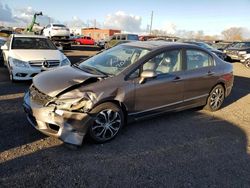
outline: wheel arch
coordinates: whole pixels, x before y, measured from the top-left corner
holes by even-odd
[[[103,100],[94,105],[93,108],[94,108],[99,105],[105,103],[109,103],[107,102],[113,103],[122,109],[122,112],[123,110],[125,120],[127,120],[128,111],[127,113],[128,109],[127,107],[123,102],[113,99],[106,99],[108,100]]]

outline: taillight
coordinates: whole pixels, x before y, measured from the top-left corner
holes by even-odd
[[[224,80],[229,81],[231,81],[233,78],[233,72],[226,74],[222,76]]]

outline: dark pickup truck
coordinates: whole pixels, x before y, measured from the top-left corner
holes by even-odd
[[[244,63],[246,59],[246,54],[250,54],[250,41],[245,41],[247,42],[238,42],[233,45],[225,50],[224,51],[230,58],[232,60],[240,61]]]

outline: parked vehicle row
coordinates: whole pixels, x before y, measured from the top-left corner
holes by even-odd
[[[231,46],[225,50],[225,53],[233,60],[240,61],[248,68],[250,68],[250,41],[245,41],[247,42],[237,42],[235,43]]]
[[[227,60],[227,55],[223,52],[219,50],[218,50],[204,42],[203,42],[188,41],[185,43],[189,43],[192,44],[197,45],[212,52],[217,55],[217,56],[223,60]]]
[[[5,44],[1,48],[3,51],[4,63],[9,71],[11,81],[20,80],[30,80],[36,75],[42,71],[49,70],[53,69],[53,68],[70,64],[69,59],[60,51],[57,48],[47,37],[43,36],[34,35],[30,35],[12,34]]]
[[[121,44],[130,42],[135,41],[139,41],[139,36],[135,34],[122,34],[118,33],[120,34],[115,34],[111,37],[109,41],[105,42],[104,47],[106,49],[111,48],[113,47]]]
[[[24,100],[24,109],[27,115],[28,121],[38,130],[47,135],[56,137],[67,143],[77,145],[81,145],[84,137],[88,134],[95,141],[101,143],[113,139],[121,130],[125,123],[131,120],[137,120],[170,111],[181,110],[201,106],[210,111],[215,111],[219,109],[223,103],[225,97],[229,95],[233,86],[233,69],[232,64],[225,62],[209,50],[203,48],[196,45],[181,43],[170,43],[159,41],[147,41],[145,42],[131,42],[119,45],[102,52],[86,60],[81,63],[63,67],[49,71],[43,72],[33,78],[33,83],[29,90],[25,95]]]

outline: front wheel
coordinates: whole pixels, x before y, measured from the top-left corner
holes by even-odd
[[[216,111],[220,108],[223,103],[225,96],[225,92],[224,87],[220,84],[219,84],[215,86],[210,93],[208,99],[207,98],[207,103],[205,107],[203,108],[209,111]]]
[[[102,143],[108,141],[112,139],[117,135],[124,124],[124,116],[123,112],[120,107],[116,105],[113,103],[107,102],[109,103],[104,103],[99,105],[92,110],[90,114],[93,114],[94,121],[93,122],[89,128],[89,134],[92,139],[96,142],[98,143]]]
[[[245,62],[245,67],[249,69],[250,69],[250,59],[247,59]]]

